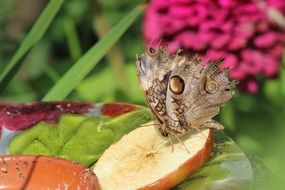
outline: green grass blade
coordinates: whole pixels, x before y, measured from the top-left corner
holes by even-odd
[[[21,66],[22,65],[22,61],[32,48],[42,37],[45,33],[48,27],[49,27],[55,16],[57,14],[65,0],[51,0],[33,26],[31,30],[25,38],[16,52],[9,63],[1,74],[0,77],[0,93],[4,91],[10,81],[17,72]]]
[[[81,81],[94,67],[100,60],[117,41],[143,11],[145,7],[140,5],[133,10],[120,21],[111,31],[96,44],[92,47],[75,63],[55,85],[48,93],[43,99],[43,101],[60,101],[64,99]]]
[[[82,55],[81,46],[80,44],[78,35],[76,30],[76,26],[74,20],[71,19],[73,18],[66,18],[64,22],[64,23],[63,27],[66,35],[66,39],[68,44],[69,51],[72,59],[72,61],[77,61],[80,56]]]

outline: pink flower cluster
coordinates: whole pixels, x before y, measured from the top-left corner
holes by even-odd
[[[204,57],[205,60],[225,57],[222,67],[232,67],[231,77],[240,80],[240,85],[241,89],[251,93],[257,92],[259,88],[256,77],[257,75],[262,74],[268,77],[276,76],[280,65],[282,53],[285,46],[285,29],[272,20],[268,15],[268,9],[276,10],[285,16],[285,0],[152,0],[146,12],[143,25],[144,34],[147,44],[151,43],[156,44],[161,38],[169,47],[170,51],[174,52],[179,48],[187,49],[191,52],[195,52]]]

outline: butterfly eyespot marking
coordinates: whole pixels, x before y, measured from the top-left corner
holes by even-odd
[[[149,48],[147,53],[149,54],[147,55],[154,56],[158,53],[157,52],[155,48]]]
[[[219,84],[209,76],[208,75],[205,83],[205,89],[208,93],[212,94],[218,91],[219,87]]]
[[[169,85],[171,91],[176,94],[180,94],[183,93],[185,86],[184,80],[180,77],[178,76],[174,76],[172,77],[171,77]]]
[[[211,82],[207,84],[206,89],[208,93],[215,93],[218,89],[218,84],[215,82]]]

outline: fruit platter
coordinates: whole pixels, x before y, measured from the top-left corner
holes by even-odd
[[[223,132],[212,129],[203,129],[199,132],[191,132],[181,137],[183,144],[173,137],[170,142],[168,138],[161,138],[153,115],[148,108],[142,106],[124,103],[100,103],[96,104],[90,103],[66,102],[37,102],[33,103],[26,103],[0,104],[0,123],[1,127],[0,150],[0,189],[36,189],[40,187],[48,189],[63,189],[67,187],[71,189],[150,189],[193,189],[197,190],[210,189],[256,189],[256,162],[252,162],[249,156],[242,152],[238,146],[228,137]]]

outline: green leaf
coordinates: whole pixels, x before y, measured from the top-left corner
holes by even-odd
[[[9,145],[9,150],[10,154],[33,154],[57,156],[67,159],[73,160],[88,166],[92,165],[101,155],[105,149],[118,140],[125,134],[144,123],[151,120],[152,116],[148,109],[141,108],[140,109],[111,119],[103,120],[96,117],[75,115],[67,114],[62,116],[58,124],[49,124],[42,122],[27,130],[13,138]]]
[[[64,2],[64,0],[51,0],[40,16],[36,22],[33,26],[31,30],[25,38],[7,66],[0,76],[0,93],[4,91],[6,87],[17,72],[21,66],[23,62],[22,63],[23,60],[30,51],[35,44],[42,38],[48,28],[61,7]]]
[[[118,40],[123,34],[130,26],[143,11],[145,6],[138,6],[121,20],[111,31],[96,44],[76,62],[74,66],[66,72],[66,73],[55,85],[42,100],[47,101],[63,100],[81,81],[93,68],[108,51]]]
[[[217,190],[215,189],[224,190],[241,190],[252,189],[256,186],[259,186],[255,182],[255,172],[250,161],[245,153],[229,138],[222,132],[217,131],[219,132],[215,132],[215,145],[213,153],[208,162],[203,165],[196,173],[189,177],[183,182],[174,189],[179,190]]]

